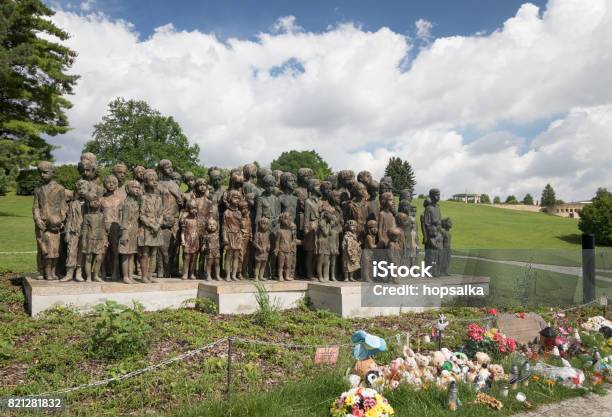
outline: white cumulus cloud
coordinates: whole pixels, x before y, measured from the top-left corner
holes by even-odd
[[[560,197],[569,200],[590,197],[598,186],[612,186],[612,4],[605,0],[550,0],[545,11],[526,3],[497,30],[487,35],[441,37],[422,47],[406,67],[401,65],[411,48],[410,39],[385,27],[370,32],[351,24],[340,24],[323,32],[309,32],[300,27],[293,16],[281,17],[268,33],[261,33],[256,40],[238,39],[219,40],[213,33],[177,30],[170,21],[145,39],[140,39],[132,24],[97,13],[85,15],[59,10],[53,20],[73,36],[65,43],[79,53],[72,71],[81,75],[68,116],[74,130],[50,141],[62,147],[54,153],[60,162],[74,162],[112,99],[118,96],[145,100],[166,115],[172,115],[182,125],[190,140],[200,145],[203,165],[235,166],[252,160],[267,163],[287,149],[315,149],[336,169],[369,169],[381,177],[388,158],[397,155],[413,163],[420,192],[437,185],[445,196],[467,190],[499,195],[531,193],[538,196],[545,183],[552,183]],[[424,23],[416,31],[431,37],[431,26]],[[524,134],[521,126],[540,126],[540,131]]]

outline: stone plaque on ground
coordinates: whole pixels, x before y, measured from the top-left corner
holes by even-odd
[[[526,344],[540,337],[539,333],[542,328],[546,327],[546,323],[539,314],[531,313],[526,313],[520,317],[513,314],[500,314],[497,318],[497,328],[508,337],[514,338],[518,344]]]

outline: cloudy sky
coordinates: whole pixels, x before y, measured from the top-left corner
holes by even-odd
[[[235,166],[254,160],[267,164],[285,150],[316,150],[336,169],[370,170],[381,177],[388,158],[396,155],[411,162],[416,172],[419,193],[434,185],[441,188],[444,196],[466,191],[522,197],[527,191],[538,197],[545,183],[552,183],[559,197],[568,200],[591,198],[598,186],[612,187],[612,2],[605,0],[553,0],[536,2],[468,0],[459,2],[427,1],[399,2],[335,1],[305,2],[193,2],[90,0],[84,2],[48,1],[57,12],[53,20],[73,36],[65,43],[80,54],[71,71],[81,75],[69,114],[73,131],[50,141],[61,147],[54,153],[58,162],[74,162],[112,99],[118,96],[143,100],[179,121],[191,141],[199,143],[203,165]]]

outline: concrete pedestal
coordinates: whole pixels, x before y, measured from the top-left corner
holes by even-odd
[[[75,282],[61,283],[57,281],[51,281],[37,280],[27,276],[23,283],[28,311],[32,316],[56,306],[65,306],[73,308],[81,312],[91,311],[95,305],[103,303],[107,300],[112,300],[125,305],[131,306],[134,300],[140,302],[146,310],[153,311],[168,308],[179,308],[194,304],[188,300],[194,300],[198,294],[199,281],[185,281],[178,279],[162,279],[157,283],[124,284],[119,282],[104,282],[100,283],[88,282]]]
[[[256,298],[257,294],[257,289],[252,281],[227,282],[211,281],[205,281],[200,283],[198,291],[198,297],[204,297],[212,299],[218,306],[218,312],[221,314],[248,314],[257,311],[258,305]],[[271,281],[267,281],[262,283],[268,294],[272,305],[277,307],[282,310],[289,309],[297,307],[299,301],[304,298],[308,289],[308,281],[291,281],[285,282]]]
[[[219,314],[249,314],[258,310],[257,289],[252,281],[229,282],[170,279],[159,279],[159,283],[143,284],[125,284],[117,282],[94,283],[90,282],[79,283],[75,282],[63,283],[56,281],[41,281],[26,276],[23,283],[29,314],[34,316],[41,312],[57,306],[67,306],[82,312],[91,311],[96,304],[111,300],[130,306],[135,301],[139,301],[148,311],[193,306],[195,298],[208,298],[217,303]],[[311,281],[296,280],[287,282],[267,281],[263,283],[272,304],[282,310],[295,308],[300,300],[308,296],[315,308],[327,309],[345,318],[356,317],[370,317],[384,315],[397,315],[404,311],[421,312],[426,307],[362,307],[361,282],[344,282],[322,283]],[[454,286],[467,283],[486,287],[488,292],[489,278],[483,277],[454,276],[443,278],[448,281],[445,285]]]

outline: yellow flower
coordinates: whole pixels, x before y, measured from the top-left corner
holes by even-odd
[[[356,400],[353,394],[349,394],[345,399],[345,404],[349,406],[351,406],[355,404]]]
[[[376,408],[372,408],[365,412],[365,417],[377,417],[379,416],[379,412],[374,409]]]
[[[540,377],[537,375],[533,375],[532,378],[533,381],[536,382],[540,380]]]
[[[549,385],[551,387],[555,385],[557,383],[554,380],[548,379],[545,382],[545,384]]]

